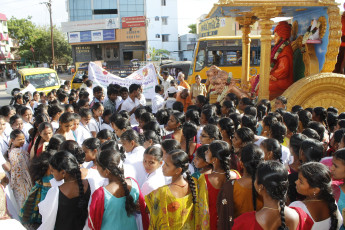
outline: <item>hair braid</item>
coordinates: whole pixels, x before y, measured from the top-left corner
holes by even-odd
[[[38,147],[41,140],[41,136],[39,135],[36,140],[34,148],[34,152],[36,156],[38,148]]]
[[[112,171],[112,175],[113,174],[118,177],[124,190],[126,199],[125,205],[126,213],[127,211],[127,216],[130,216],[136,213],[137,207],[132,196],[131,197],[130,192],[128,188],[128,185],[124,177],[123,171],[116,166],[115,166]]]
[[[197,200],[196,195],[196,186],[194,181],[189,170],[188,170],[184,173],[186,173],[186,178],[190,188],[192,195],[193,200],[193,204],[196,204],[197,201],[196,198]]]
[[[220,165],[223,170],[225,171],[226,179],[228,182],[231,178],[230,173],[230,162],[231,158],[229,154],[227,157],[226,155],[223,159],[223,160],[220,161]]]
[[[11,150],[13,142],[11,142],[8,149],[4,155],[6,160],[9,161],[9,153]]]
[[[189,154],[190,150],[190,145],[189,147],[190,143],[190,138],[186,138],[186,152],[188,155],[189,156],[190,152]]]
[[[285,222],[285,212],[284,214],[285,208],[285,202],[282,200],[279,201],[280,208],[281,222],[281,226],[277,229],[280,230],[288,230],[288,229]]]
[[[80,221],[83,223],[87,217],[88,213],[87,208],[87,203],[85,199],[84,198],[84,188],[83,183],[81,178],[81,174],[80,169],[78,164],[78,168],[75,169],[75,173],[74,173],[78,183],[79,191],[79,199],[78,206],[81,211],[82,212]]]
[[[256,174],[254,173],[252,173],[252,196],[254,211],[256,211],[257,206],[256,201],[257,193],[256,195],[256,190],[254,184],[256,178]]]
[[[330,193],[324,190],[322,190],[320,194],[320,196],[325,202],[326,200],[327,206],[328,204],[329,213],[331,220],[331,225],[329,229],[332,230],[336,230],[338,225],[338,221],[339,221],[336,214],[337,210],[337,206],[335,202],[335,200],[332,193]]]

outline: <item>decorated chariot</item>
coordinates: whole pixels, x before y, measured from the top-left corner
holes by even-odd
[[[342,28],[340,11],[337,3],[333,0],[293,0],[289,1],[283,0],[220,0],[213,7],[207,17],[235,17],[241,26],[242,34],[242,74],[240,84],[236,84],[230,74],[213,65],[207,72],[208,79],[211,86],[210,101],[221,103],[227,93],[232,92],[241,97],[248,96],[255,96],[259,99],[273,99],[280,95],[288,97],[288,110],[294,105],[300,105],[304,107],[311,107],[320,106],[327,107],[332,106],[337,107],[341,112],[345,111],[345,75],[332,73],[335,68],[341,42]],[[260,75],[250,77],[250,37],[251,25],[258,21],[261,29]],[[277,17],[286,17],[291,19],[280,22],[275,26],[272,19]],[[274,45],[272,49],[272,34],[273,35]]]

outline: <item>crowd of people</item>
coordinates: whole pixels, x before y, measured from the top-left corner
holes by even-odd
[[[141,85],[132,84],[128,89],[111,83],[107,89],[94,85],[84,74],[81,89],[70,89],[70,81],[47,94],[40,92],[16,94],[10,104],[0,108],[0,228],[5,229],[41,229],[45,230],[112,229],[277,229],[319,230],[324,229],[344,229],[342,216],[345,206],[345,114],[332,107],[303,108],[296,104],[289,112],[286,108],[287,100],[283,96],[277,97],[273,106],[269,100],[254,101],[247,97],[239,98],[230,92],[221,104],[208,104],[208,93],[199,76],[196,76],[196,83],[189,86],[182,73],[176,80],[163,71],[150,105],[148,106]]]

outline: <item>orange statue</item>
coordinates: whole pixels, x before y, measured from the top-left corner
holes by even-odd
[[[293,51],[290,42],[291,30],[291,26],[285,21],[281,21],[283,22],[279,22],[274,31],[274,37],[275,45],[272,49],[271,56],[271,67],[269,87],[270,95],[270,100],[271,100],[281,95],[293,82]]]

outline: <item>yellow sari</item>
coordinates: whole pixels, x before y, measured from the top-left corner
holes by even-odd
[[[196,229],[195,225],[198,223],[195,218],[196,217],[195,213],[196,205],[193,204],[192,193],[191,193],[184,197],[180,198],[176,198],[171,192],[169,186],[163,186],[144,197],[148,208],[150,212],[150,223],[149,230],[168,229],[173,230],[184,229],[182,230]]]

